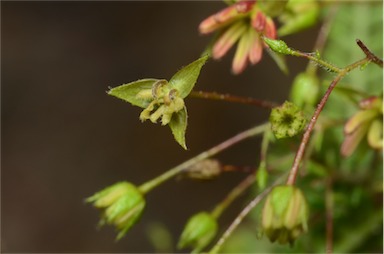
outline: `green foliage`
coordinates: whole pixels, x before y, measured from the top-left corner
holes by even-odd
[[[150,119],[152,123],[156,123],[158,119],[162,119],[162,125],[169,125],[176,141],[186,150],[185,134],[187,126],[187,112],[183,99],[190,93],[194,86],[200,73],[200,71],[209,56],[204,56],[179,70],[176,74],[173,75],[169,82],[165,80],[153,79],[144,79],[136,81],[113,88],[108,91],[108,94],[114,96],[139,107],[144,108],[139,118],[143,121]]]

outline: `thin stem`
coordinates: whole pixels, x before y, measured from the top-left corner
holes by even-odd
[[[208,253],[212,254],[217,253],[220,251],[221,247],[243,220],[256,205],[271,191],[273,187],[279,184],[284,180],[285,174],[284,175],[277,179],[270,187],[266,188],[263,192],[258,195],[243,209],[232,223],[227,229],[218,241]]]
[[[185,169],[188,168],[194,164],[203,160],[219,153],[231,146],[241,141],[251,137],[255,136],[264,132],[264,131],[269,125],[268,123],[264,123],[264,124],[257,126],[242,132],[215,146],[208,150],[186,161],[171,169],[159,176],[149,181],[142,184],[139,189],[142,193],[146,193],[162,183],[166,181],[179,173]]]
[[[320,66],[330,71],[331,72],[337,73],[341,73],[343,70],[321,59],[317,56],[312,53],[307,53],[299,51],[295,51],[293,56],[297,56],[306,58],[314,62]]]
[[[278,106],[278,104],[273,102],[256,99],[250,97],[246,97],[236,96],[228,94],[222,94],[215,92],[196,91],[192,91],[189,96],[197,98],[209,99],[214,100],[219,100],[244,104],[252,105],[264,108],[270,109],[274,107]]]
[[[382,68],[383,66],[383,60],[378,58],[378,57],[371,52],[361,40],[357,39],[356,42],[358,45],[366,55],[372,62],[376,64]]]
[[[326,209],[326,252],[327,254],[331,254],[333,251],[333,202],[332,183],[332,179],[329,177],[326,181],[325,203]]]
[[[252,174],[248,176],[229,193],[222,202],[219,203],[211,213],[213,217],[218,218],[222,213],[229,205],[247,189],[253,184],[254,184],[255,176],[256,175]]]
[[[325,105],[332,91],[337,84],[346,74],[354,69],[367,63],[372,60],[367,57],[356,62],[340,70],[339,74],[336,77],[331,83],[320,102],[317,107],[312,117],[302,138],[299,148],[297,152],[294,160],[293,165],[288,176],[287,183],[289,185],[293,185],[295,182],[298,170],[308,142],[310,138],[312,132],[319,116]]]

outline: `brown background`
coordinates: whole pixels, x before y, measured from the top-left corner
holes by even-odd
[[[138,121],[140,109],[106,95],[107,88],[148,77],[169,79],[180,67],[196,60],[212,37],[199,35],[197,29],[199,22],[225,5],[221,2],[30,2],[1,2],[2,68],[2,183],[1,187],[2,215],[2,252],[154,252],[145,231],[151,223],[161,221],[167,226],[175,238],[180,233],[183,225],[190,215],[201,210],[211,209],[245,175],[241,173],[230,173],[208,184],[188,181],[171,181],[147,195],[147,206],[141,221],[118,243],[114,242],[115,232],[110,226],[97,231],[98,212],[84,202],[84,198],[117,181],[126,180],[140,184],[229,137],[266,120],[268,111],[250,106],[188,98],[189,125],[187,135],[188,151],[184,151],[173,139],[168,128]],[[263,62],[254,67],[248,68],[242,76],[234,76],[229,72],[233,51],[221,61],[209,61],[203,69],[196,88],[201,90],[225,92],[280,102],[284,101],[295,73],[305,67],[306,61],[290,58],[291,74],[284,76],[265,52]],[[252,139],[234,147],[218,156],[225,164],[257,165],[260,139]],[[286,42],[295,47],[310,52],[317,32],[313,29],[298,36],[287,37]],[[222,218],[221,223],[226,226],[240,209],[241,201],[236,203]]]

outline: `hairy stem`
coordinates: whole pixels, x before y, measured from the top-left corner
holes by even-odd
[[[351,71],[372,61],[373,60],[367,57],[352,64],[347,66],[339,71],[337,76],[331,83],[320,102],[317,107],[312,117],[302,138],[299,148],[297,152],[294,160],[293,165],[288,176],[287,183],[292,186],[295,182],[298,170],[308,142],[310,138],[312,132],[319,116],[325,105],[332,91],[339,81],[347,74]]]
[[[139,189],[142,193],[146,193],[179,173],[185,169],[188,168],[194,164],[208,158],[221,152],[231,146],[241,141],[246,139],[260,134],[264,132],[269,125],[268,123],[264,123],[264,124],[257,126],[242,132],[215,146],[208,150],[203,152],[196,156],[171,169],[159,176],[149,181],[142,184]]]
[[[232,95],[228,94],[222,94],[215,92],[196,91],[192,91],[189,96],[197,98],[209,99],[214,100],[219,100],[244,104],[252,105],[264,108],[271,109],[274,107],[278,106],[278,104],[273,102],[255,99],[254,98],[237,96]]]

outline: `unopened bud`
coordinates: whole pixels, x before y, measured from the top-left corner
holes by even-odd
[[[265,233],[272,242],[277,240],[280,244],[284,244],[288,243],[293,244],[294,240],[297,239],[300,234],[307,231],[307,222],[309,214],[307,203],[301,190],[291,185],[283,185],[281,186],[274,187],[267,197],[262,212],[262,226]]]
[[[215,236],[218,228],[218,225],[216,220],[210,213],[206,212],[200,212],[191,217],[188,221],[183,231],[178,243],[178,248],[181,249],[189,247],[193,248],[192,253],[198,253],[206,247],[212,240]]]
[[[134,224],[143,212],[145,205],[145,201],[141,192],[133,184],[126,182],[119,182],[96,193],[92,196],[86,199],[86,202],[92,202],[96,208],[102,209],[102,217],[100,221],[100,225],[108,224],[113,225],[119,230],[117,240],[121,239]]]
[[[309,105],[314,106],[316,103],[318,99],[320,84],[319,86],[319,81],[315,75],[312,75],[304,72],[297,75],[294,80],[293,83],[290,96],[293,103],[298,106],[300,107],[304,107],[305,105]]]
[[[295,51],[288,47],[286,43],[284,41],[280,40],[274,40],[264,36],[265,37],[262,37],[264,41],[271,49],[272,50],[277,53],[287,55],[296,55]]]
[[[222,166],[218,160],[210,159],[206,159],[195,164],[185,170],[185,176],[189,178],[201,180],[209,180],[215,178],[220,175]]]

